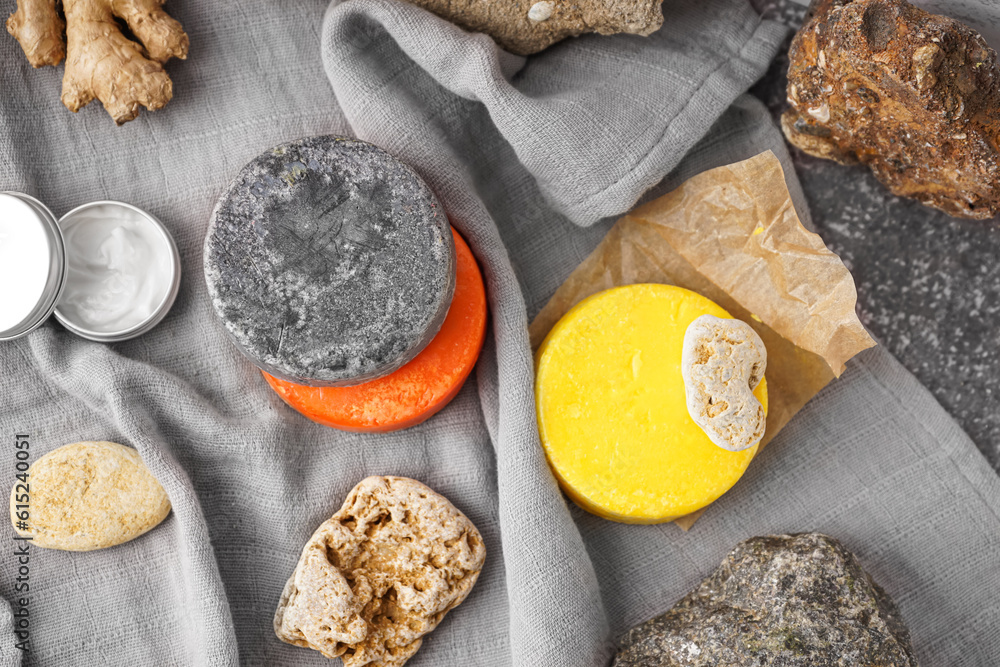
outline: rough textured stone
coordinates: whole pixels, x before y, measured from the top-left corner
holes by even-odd
[[[766,349],[759,335],[747,324],[739,320],[703,315],[693,321],[685,331],[681,368],[685,389],[687,408],[693,420],[709,437],[714,444],[730,451],[742,451],[758,443],[764,435],[766,420],[765,409],[753,393],[764,377],[766,365]]]
[[[1000,212],[1000,151],[996,140],[1000,129],[1000,71],[996,53],[976,31],[951,18],[930,14],[902,0],[823,0],[815,5],[816,15],[804,25],[791,45],[787,95],[791,107],[782,118],[782,127],[790,142],[809,154],[845,163],[862,162],[896,195],[911,197],[954,216],[986,220]]]
[[[659,29],[663,21],[662,0],[578,0],[571,2],[564,0],[499,0],[492,2],[477,0],[408,0],[468,30],[488,34],[502,47],[515,54],[526,55],[536,53],[565,38],[595,32],[601,34],[632,33],[646,36]]]
[[[916,667],[908,632],[893,601],[863,570],[854,555],[833,538],[813,533],[750,538],[736,546],[716,571],[666,613],[630,630],[624,637],[612,667],[714,667],[722,664],[761,667]]]
[[[400,667],[421,648],[422,637],[433,630],[449,611],[464,601],[477,580],[485,559],[485,547],[477,528],[445,498],[415,480],[396,477],[367,477],[352,490],[341,509],[319,527],[304,547],[298,563],[283,592],[274,619],[275,632],[282,641],[317,650],[330,658],[341,657],[346,667]]]
[[[437,199],[414,171],[372,144],[325,135],[278,146],[256,158],[242,170],[216,206],[206,240],[204,260],[207,284],[213,305],[239,349],[267,373],[292,382],[316,386],[354,385],[391,373],[416,356],[436,334],[450,306],[455,281],[455,253],[449,223]]]
[[[19,534],[33,536],[33,546],[70,551],[86,551],[118,545],[142,535],[160,523],[169,513],[171,506],[164,489],[144,464],[136,450],[111,442],[79,442],[61,447],[39,458],[29,467],[28,530],[18,530],[18,504],[23,504],[24,488],[15,482],[10,499],[11,520]]]
[[[954,218],[909,199],[896,197],[878,183],[871,171],[860,166],[848,167],[792,150],[793,164],[806,196],[815,229],[851,270],[857,284],[859,316],[869,331],[929,389],[975,443],[996,471],[1000,472],[1000,411],[996,407],[1000,377],[992,360],[1000,357],[1000,280],[1000,217],[988,222]],[[751,92],[765,102],[776,119],[786,110],[788,56],[781,52],[762,81]],[[780,20],[795,29],[801,25],[807,9],[793,0],[751,0],[764,17]]]

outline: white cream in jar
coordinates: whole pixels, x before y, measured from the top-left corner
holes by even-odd
[[[98,334],[118,334],[130,331],[149,321],[175,293],[175,251],[169,237],[158,223],[139,209],[115,202],[100,202],[75,209],[61,219],[59,223],[65,241],[67,260],[67,269],[64,290],[55,314],[68,327],[83,332]]]

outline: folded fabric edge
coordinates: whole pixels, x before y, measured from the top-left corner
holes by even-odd
[[[645,153],[635,160],[631,169],[618,180],[593,193],[586,194],[566,207],[564,213],[580,226],[590,226],[603,218],[622,214],[630,209],[652,188],[671,172],[700,140],[707,135],[716,121],[762,76],[777,53],[788,31],[784,25],[773,21],[761,20],[734,56],[720,63],[699,86],[685,106],[685,110],[702,101],[718,108],[719,113],[707,121],[690,122],[683,111],[667,123],[658,141]],[[675,151],[678,143],[685,144],[683,151]],[[677,152],[676,157],[669,157],[670,152]]]

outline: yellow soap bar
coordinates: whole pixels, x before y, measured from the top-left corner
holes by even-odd
[[[535,394],[540,436],[550,464],[566,493],[581,507],[604,518],[630,523],[655,523],[671,520],[703,508],[731,488],[743,474],[760,445],[734,453],[716,446],[688,414],[681,368],[682,349],[686,327],[700,315],[731,318],[721,306],[694,292],[670,285],[644,284],[613,288],[590,297],[573,308],[553,328],[538,351]],[[763,380],[753,393],[767,410],[767,391]]]

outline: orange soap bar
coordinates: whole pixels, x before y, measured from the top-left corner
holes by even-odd
[[[438,334],[414,359],[390,375],[358,385],[343,387],[313,387],[296,384],[262,373],[270,386],[293,408],[314,421],[337,429],[360,432],[387,432],[414,426],[433,416],[453,399],[474,367],[484,341],[487,311],[484,283],[474,256],[463,238],[453,229],[457,263],[455,292],[450,308]]]

